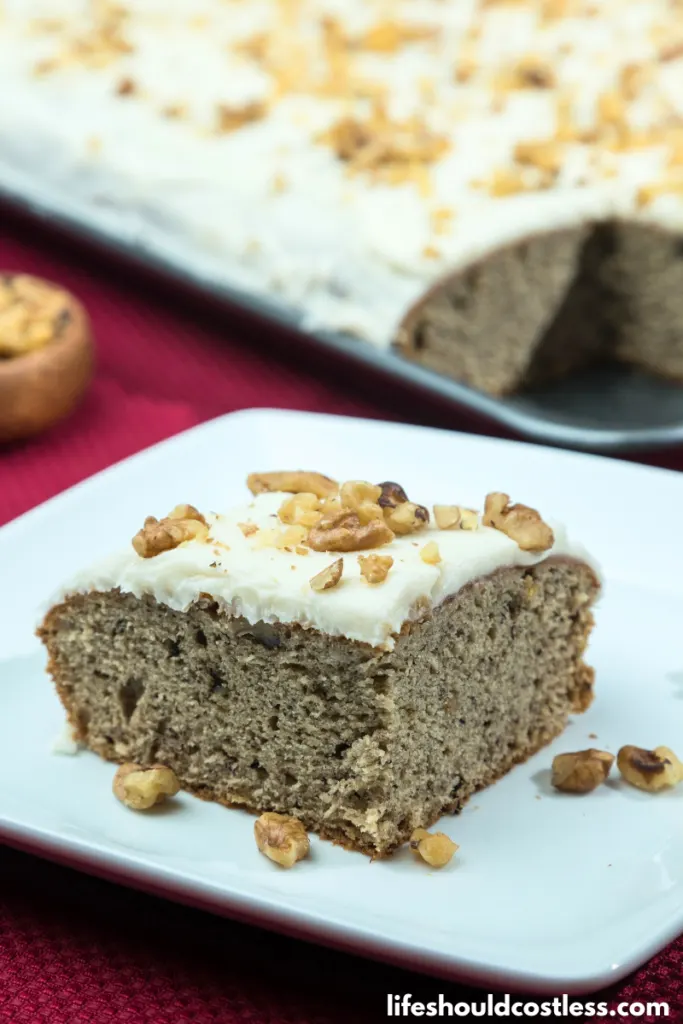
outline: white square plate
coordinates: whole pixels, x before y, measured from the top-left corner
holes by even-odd
[[[110,878],[270,927],[431,972],[512,989],[576,993],[598,989],[628,973],[683,930],[683,788],[651,797],[614,781],[583,798],[552,793],[547,772],[554,753],[595,745],[615,752],[621,744],[670,745],[683,756],[683,544],[679,520],[683,499],[683,475],[596,457],[416,427],[289,412],[251,411],[214,420],[131,458],[59,496],[0,530],[0,834],[7,842]],[[65,577],[134,534],[146,514],[161,514],[181,500],[214,509],[244,498],[247,472],[287,467],[300,464],[344,478],[397,479],[426,504],[449,496],[479,507],[487,490],[501,490],[566,522],[602,563],[607,583],[588,657],[597,670],[597,698],[587,714],[577,717],[556,742],[474,799],[459,817],[446,817],[440,825],[462,848],[443,872],[430,871],[405,850],[379,863],[314,839],[311,858],[284,872],[256,853],[252,817],[183,795],[160,813],[134,815],[109,794],[113,767],[88,753],[59,758],[50,749],[64,722],[33,632],[39,607]]]

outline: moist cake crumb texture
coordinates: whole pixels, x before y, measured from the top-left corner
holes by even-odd
[[[103,757],[148,768],[163,764],[174,771],[182,787],[200,796],[256,811],[295,815],[307,829],[372,854],[385,854],[449,810],[458,811],[470,795],[528,757],[564,729],[569,713],[586,709],[592,697],[592,672],[582,658],[593,622],[591,608],[600,588],[597,566],[558,523],[545,523],[539,513],[495,491],[486,497],[484,514],[441,530],[427,507],[413,502],[398,484],[353,481],[340,485],[325,476],[302,474],[252,474],[253,501],[220,515],[182,504],[161,520],[149,516],[132,545],[69,582],[48,612],[39,631],[49,653],[49,668],[77,737]],[[385,539],[374,550],[362,546],[368,526]],[[311,534],[317,536],[320,551],[307,547]]]

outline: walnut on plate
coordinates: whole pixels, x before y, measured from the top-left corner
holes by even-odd
[[[125,763],[118,767],[114,777],[112,789],[117,799],[132,810],[146,810],[177,794],[180,788],[179,782],[173,770],[163,765],[157,764],[147,767],[134,763]]]
[[[510,505],[509,495],[499,492],[493,492],[486,495],[483,521],[484,525],[499,530],[515,541],[522,550],[539,553],[551,548],[554,542],[553,530],[543,520],[538,511],[522,504]]]
[[[607,752],[591,748],[585,750],[560,754],[553,759],[552,766],[552,785],[561,792],[584,793],[590,792],[606,781],[615,759],[613,755]]]
[[[617,766],[625,781],[637,788],[650,793],[673,787],[683,780],[683,766],[676,755],[670,748],[662,746],[649,750],[626,744],[619,750],[617,756]]]
[[[307,471],[298,470],[296,471],[283,471],[264,473],[251,473],[247,479],[247,486],[254,495],[268,492],[311,493],[321,499],[331,497],[339,491],[339,483],[319,473]]]
[[[254,826],[254,832],[257,846],[260,852],[282,867],[290,868],[298,861],[306,857],[310,850],[310,841],[302,822],[294,817],[273,812],[265,812],[257,819]]]
[[[413,831],[409,843],[411,850],[431,867],[440,868],[448,864],[459,847],[445,834],[440,832],[432,833],[422,828],[418,828]]]

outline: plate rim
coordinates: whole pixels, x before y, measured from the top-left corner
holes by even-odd
[[[204,899],[197,892],[197,885],[172,868],[167,875],[175,881],[156,894],[172,899],[181,894],[180,901],[278,931],[443,978],[481,986],[505,984],[510,991],[550,993],[560,989],[570,994],[587,994],[616,983],[672,941],[683,927],[683,913],[680,909],[657,934],[629,955],[581,974],[563,976],[553,972],[533,972],[467,960],[460,955],[451,956],[368,933],[366,925],[337,925],[313,918],[305,907],[296,913],[287,907],[273,907],[267,896],[232,891],[226,886],[218,902]],[[610,466],[616,473],[635,474],[664,480],[683,488],[683,474],[673,470],[622,461],[600,454],[554,449],[526,441],[484,436],[426,426],[332,414],[260,407],[233,411],[203,422],[146,447],[101,470],[57,494],[0,527],[0,543],[75,497],[84,489],[115,474],[130,462],[144,463],[161,449],[197,444],[197,435],[219,429],[223,423],[241,421],[253,425],[255,420],[272,423],[272,419],[329,421],[338,427],[346,421],[372,428],[443,435],[482,449],[519,448],[532,449],[536,457],[597,466]],[[113,849],[106,857],[74,838],[22,822],[0,813],[0,836],[10,845],[80,870],[156,893],[151,876],[154,866],[135,866],[135,859]]]

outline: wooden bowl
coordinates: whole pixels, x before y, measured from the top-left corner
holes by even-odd
[[[34,436],[72,412],[91,379],[93,363],[93,346],[89,319],[81,303],[72,295],[54,283],[24,274],[0,274],[0,285],[4,288],[13,287],[13,282],[19,280],[29,286],[51,289],[59,299],[59,312],[54,323],[55,332],[51,339],[40,347],[5,358],[0,358],[0,443]]]

